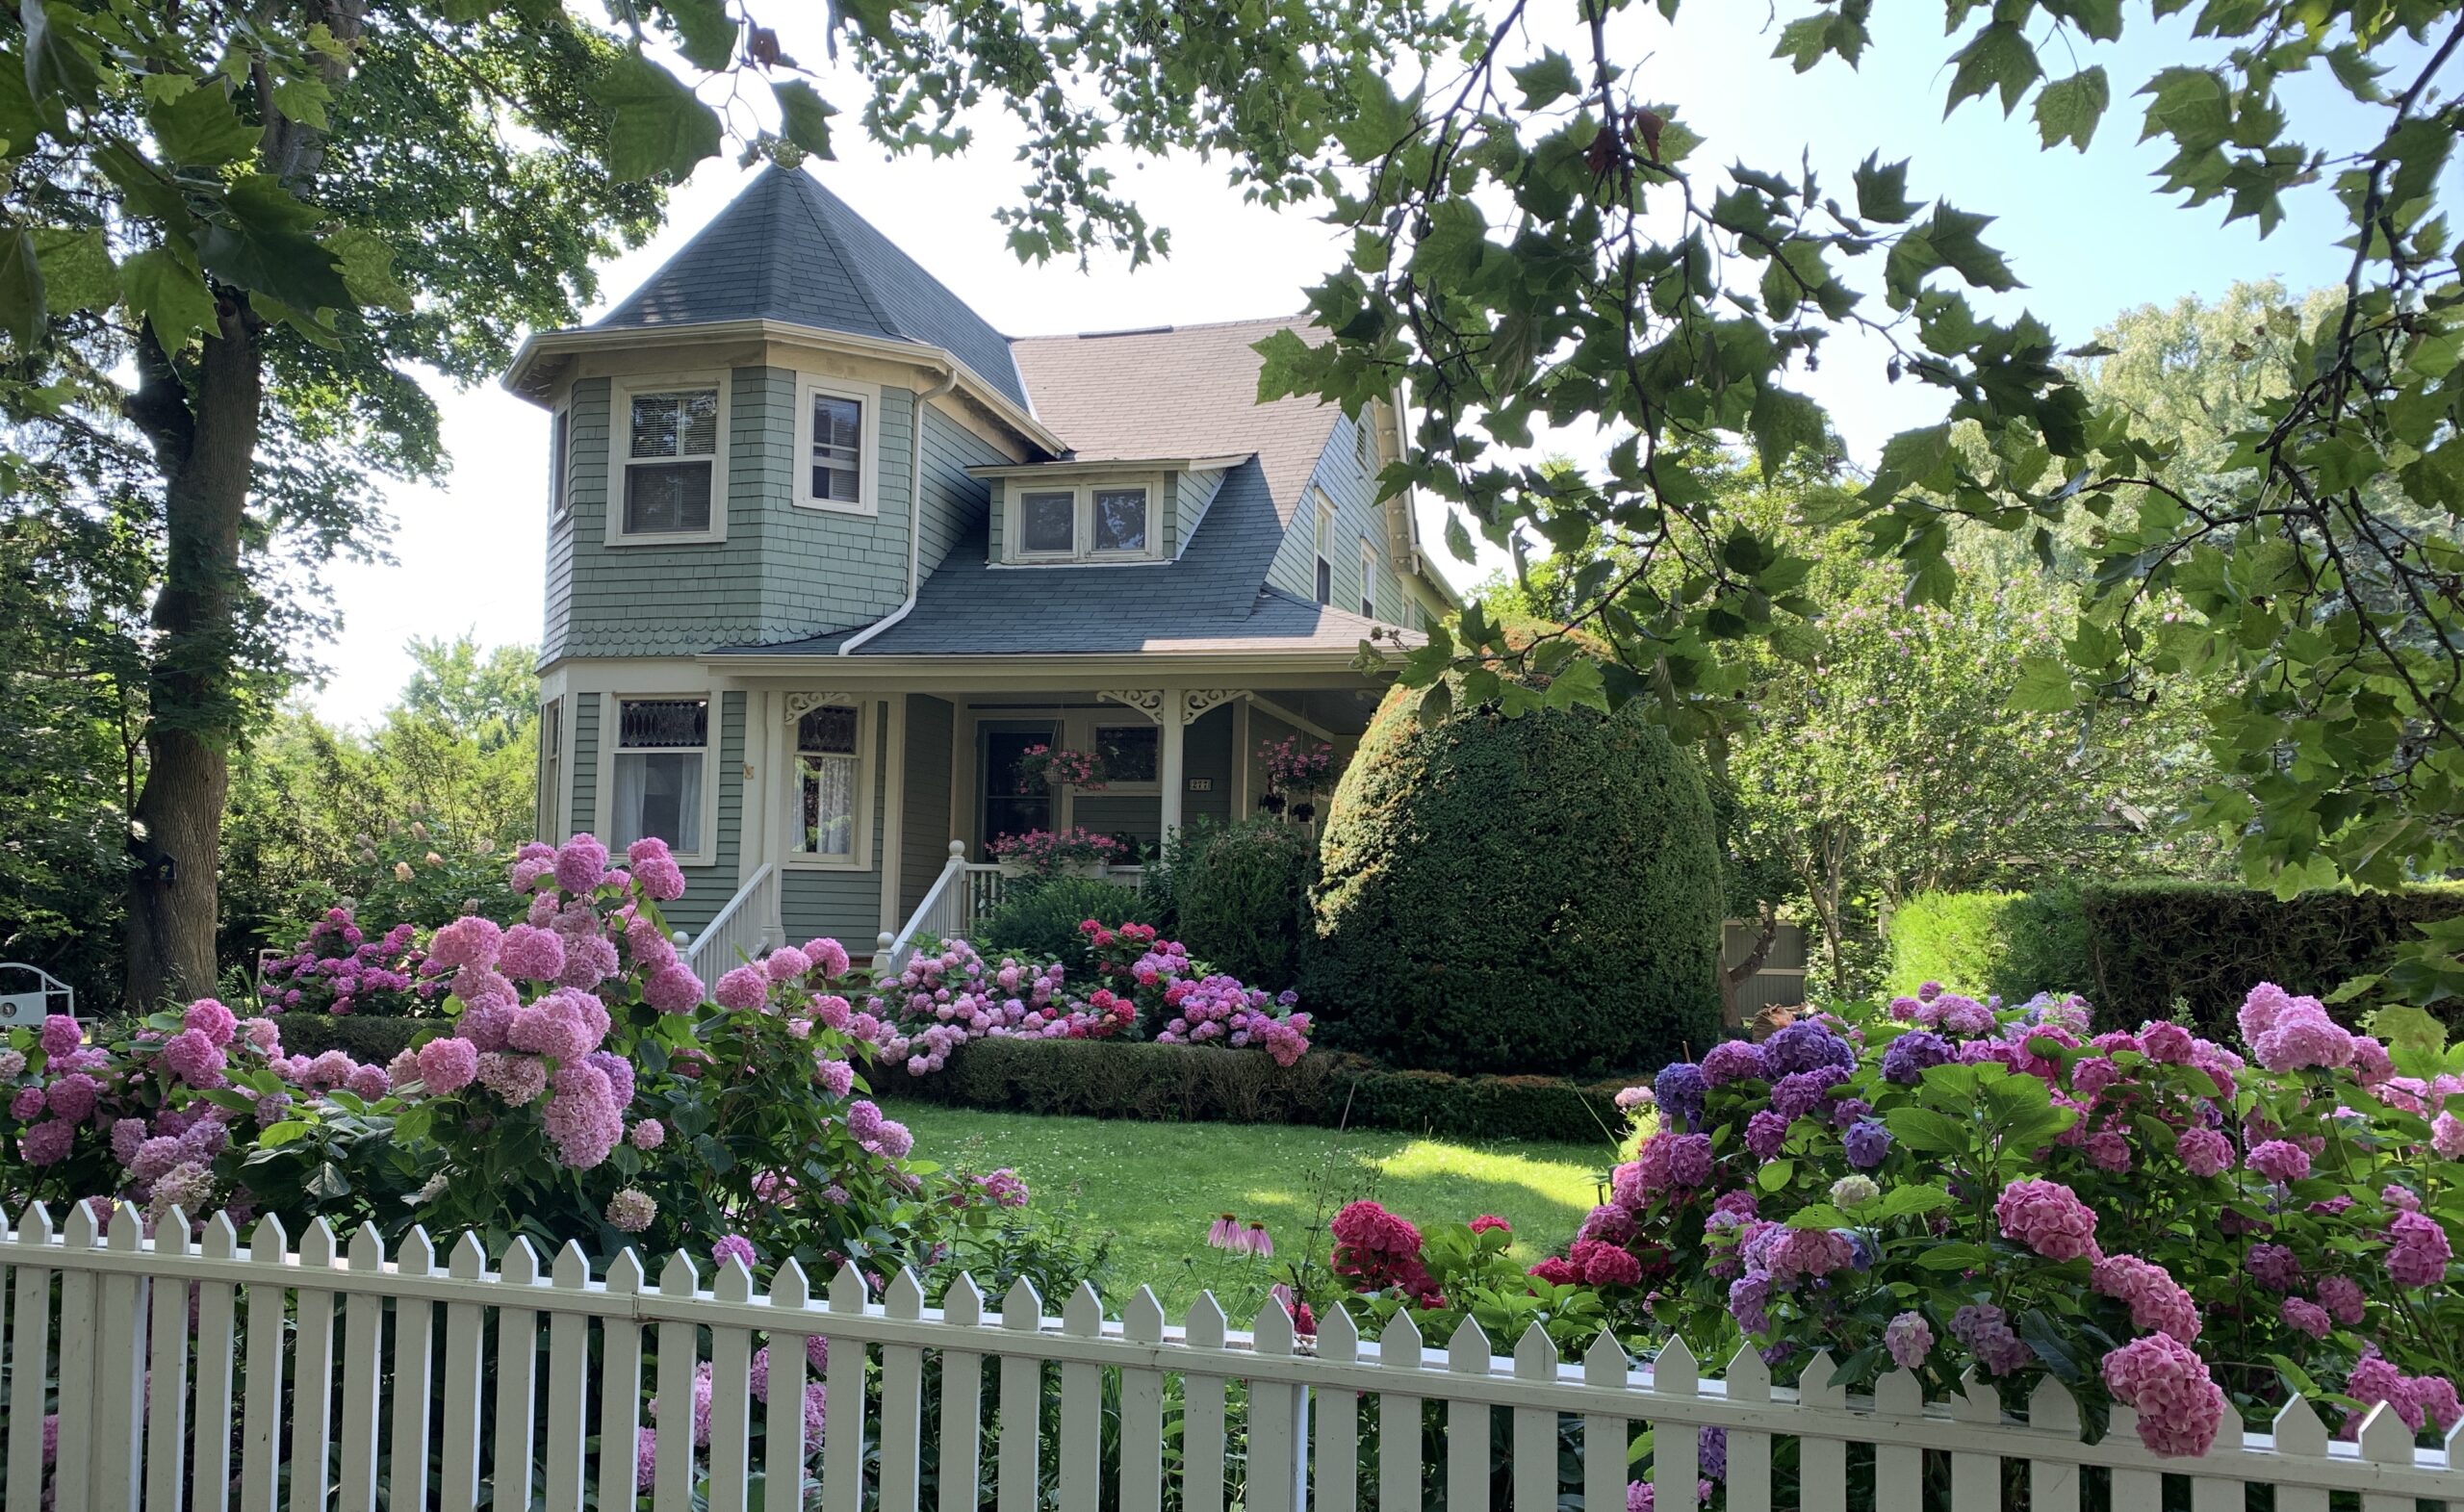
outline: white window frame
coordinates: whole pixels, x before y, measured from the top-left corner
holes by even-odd
[[[572,471],[572,405],[569,397],[553,406],[550,419],[551,456],[549,465],[550,517],[552,527],[560,527],[570,522],[573,504]]]
[[[615,772],[622,733],[622,704],[629,702],[706,701],[705,743],[700,751],[704,762],[700,849],[689,853],[670,846],[680,866],[708,866],[716,859],[720,776],[717,759],[725,704],[720,689],[710,686],[609,692],[602,694],[599,741],[597,807],[603,837],[616,851],[614,810],[616,801]],[[662,753],[680,753],[690,748],[661,747]]]
[[[1135,474],[1123,476],[1044,482],[1012,477],[1005,486],[1004,514],[1004,562],[1022,565],[1138,565],[1165,561],[1164,477],[1159,474]],[[1098,493],[1142,489],[1146,497],[1146,545],[1142,551],[1097,551],[1094,546],[1094,498]],[[1029,551],[1025,547],[1025,495],[1065,493],[1073,497],[1073,545],[1069,551]]]
[[[730,500],[729,474],[730,433],[732,410],[732,377],[726,371],[620,376],[610,384],[609,447],[606,497],[606,544],[611,547],[658,547],[717,543],[726,540]],[[698,532],[628,532],[625,527],[628,468],[630,464],[631,399],[635,395],[691,389],[716,389],[718,412],[712,465],[711,517],[708,529]],[[639,461],[652,465],[660,459],[644,458]]]
[[[1316,518],[1314,524],[1313,597],[1321,606],[1333,607],[1335,599],[1335,580],[1330,547],[1335,527],[1335,506],[1330,498],[1321,489],[1315,493]],[[1319,596],[1316,578],[1322,572],[1326,584],[1322,596]]]
[[[1361,575],[1360,602],[1363,617],[1373,620],[1378,617],[1375,605],[1380,569],[1380,558],[1375,544],[1368,536],[1362,536],[1359,541]]]
[[[1133,782],[1107,780],[1099,796],[1140,796],[1160,794],[1162,790],[1161,776],[1162,768],[1161,727],[1142,716],[1126,718],[1091,717],[1087,724],[1085,736],[1086,750],[1098,753],[1101,748],[1101,733],[1107,730],[1145,730],[1157,732],[1157,777],[1152,781]]]
[[[790,500],[799,507],[843,514],[876,516],[879,511],[880,431],[883,391],[878,386],[832,378],[803,376],[798,381],[795,423],[795,479]],[[851,501],[819,498],[812,489],[813,398],[819,395],[858,401],[861,408],[859,500]]]
[[[538,710],[539,778],[541,785],[538,838],[550,844],[560,844],[570,831],[570,810],[568,804],[566,717],[567,700],[560,694],[542,698]]]
[[[854,851],[851,857],[825,856],[802,851],[801,808],[798,802],[802,777],[797,726],[801,719],[786,724],[783,768],[784,790],[779,796],[779,811],[783,831],[777,852],[788,868],[812,871],[871,872],[876,818],[875,787],[879,732],[879,701],[868,698],[834,706],[852,706],[857,714]]]

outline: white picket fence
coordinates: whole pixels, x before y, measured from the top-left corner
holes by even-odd
[[[937,1462],[939,1512],[975,1508],[988,1453],[998,1512],[1091,1509],[1223,1511],[1234,1494],[1250,1512],[1355,1512],[1363,1483],[1383,1512],[1414,1512],[1441,1493],[1449,1512],[1491,1507],[1494,1448],[1509,1450],[1502,1501],[1518,1511],[1624,1508],[1630,1435],[1655,1426],[1657,1505],[1694,1506],[1698,1425],[1727,1428],[1727,1507],[1768,1512],[1775,1447],[1796,1440],[1798,1504],[1811,1512],[1922,1507],[1928,1454],[1948,1462],[1949,1512],[2000,1507],[2007,1461],[2022,1463],[2027,1512],[2078,1512],[2091,1470],[2103,1471],[2089,1499],[2121,1512],[2160,1512],[2167,1476],[2187,1476],[2192,1512],[2243,1512],[2246,1485],[2272,1486],[2275,1512],[2327,1512],[2331,1492],[2356,1492],[2362,1512],[2464,1505],[2457,1440],[2424,1450],[2383,1406],[2352,1443],[2334,1443],[2306,1404],[2288,1407],[2271,1435],[2230,1436],[2200,1461],[2162,1460],[2143,1449],[2126,1408],[2100,1444],[2081,1444],[2071,1397],[2048,1383],[2019,1423],[1979,1388],[1945,1405],[1924,1404],[1905,1372],[1853,1401],[1835,1389],[1779,1390],[1751,1351],[1707,1382],[1681,1342],[1637,1371],[1612,1343],[1567,1363],[1535,1329],[1502,1359],[1469,1322],[1434,1355],[1406,1317],[1366,1345],[1339,1312],[1308,1342],[1275,1304],[1243,1334],[1204,1296],[1176,1329],[1143,1288],[1115,1320],[1085,1288],[1053,1319],[1022,1282],[993,1311],[964,1278],[935,1310],[904,1272],[876,1302],[852,1269],[816,1298],[791,1265],[762,1297],[732,1261],[706,1291],[687,1256],[671,1256],[654,1283],[629,1252],[598,1278],[571,1246],[548,1269],[519,1241],[495,1269],[468,1237],[442,1269],[423,1234],[389,1258],[372,1229],[342,1247],[321,1222],[292,1250],[279,1224],[262,1221],[247,1242],[220,1216],[193,1243],[176,1221],[152,1241],[124,1205],[104,1233],[82,1205],[59,1227],[38,1207],[0,1239],[0,1297],[6,1304],[5,1512],[43,1508],[42,1414],[30,1397],[58,1375],[57,1512],[272,1512],[273,1508],[444,1509],[549,1507],[553,1512],[632,1505],[644,1385],[662,1402],[652,1507],[686,1512],[705,1479],[710,1512],[786,1512],[817,1491],[823,1512],[920,1512],[927,1465]],[[805,1336],[830,1339],[817,1488],[804,1435]],[[713,1385],[706,1449],[681,1430],[706,1331]],[[1558,1485],[1561,1422],[1579,1424],[1580,1489]],[[757,1338],[772,1343],[767,1409],[753,1401],[747,1376]],[[1443,1447],[1424,1464],[1423,1402],[1442,1402]],[[938,1418],[923,1414],[928,1356],[939,1365]],[[988,1447],[983,1411],[988,1359],[999,1422]],[[762,1464],[751,1457],[756,1412],[766,1412]],[[1168,1430],[1168,1378],[1179,1382],[1177,1436]],[[1117,1410],[1116,1452],[1106,1453],[1103,1417]],[[1045,1441],[1042,1409],[1057,1397],[1057,1436]],[[1491,1443],[1497,1408],[1509,1422],[1503,1445]]]

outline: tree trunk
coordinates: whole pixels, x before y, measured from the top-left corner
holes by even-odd
[[[204,340],[187,375],[148,339],[141,343],[141,381],[129,401],[130,415],[149,435],[165,478],[166,552],[164,583],[153,609],[146,774],[132,814],[131,850],[136,860],[128,910],[126,1008],[139,1013],[212,991],[216,982],[220,824],[229,783],[228,760],[240,716],[234,677],[241,536],[260,430],[263,380],[257,324],[242,295],[225,295],[218,313],[218,329]]]
[[[1758,932],[1753,945],[1736,966],[1723,968],[1721,982],[1724,1018],[1732,1028],[1743,1024],[1745,1016],[1738,1002],[1739,989],[1759,973],[1776,938],[1779,922],[1774,905],[1766,900],[1758,906]]]

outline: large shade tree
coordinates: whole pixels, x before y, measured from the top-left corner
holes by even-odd
[[[749,5],[717,0],[619,0],[596,22],[552,0],[275,0],[247,7],[161,0],[19,0],[0,20],[0,405],[12,463],[88,482],[11,501],[10,509],[90,523],[134,498],[133,525],[152,547],[147,623],[118,639],[142,686],[135,795],[128,810],[127,995],[137,1004],[212,985],[220,819],[235,748],[294,672],[302,639],[322,622],[316,572],[336,552],[382,550],[378,480],[441,468],[435,413],[411,366],[467,382],[500,369],[523,329],[569,322],[595,292],[591,265],[654,224],[662,192],[734,139],[747,153],[827,153],[833,106]],[[1263,198],[1309,193],[1327,182],[1326,135],[1355,111],[1349,78],[1453,35],[1459,19],[1406,0],[1327,9],[1291,0],[1219,8],[1116,0],[1067,16],[993,3],[897,8],[872,0],[837,16],[864,128],[891,147],[954,150],[966,144],[965,106],[987,101],[1015,114],[1032,143],[1012,242],[1038,256],[1109,243],[1143,257],[1167,243],[1114,188],[1098,157],[1107,143],[1219,152]],[[697,99],[692,86],[723,75],[723,106]]]

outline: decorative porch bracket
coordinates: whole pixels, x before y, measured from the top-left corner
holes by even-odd
[[[1247,689],[1217,688],[1179,688],[1171,689],[1099,689],[1098,697],[1141,712],[1161,727],[1159,772],[1161,830],[1167,836],[1182,828],[1183,798],[1186,788],[1186,728],[1217,706],[1250,695]]]
[[[823,707],[855,707],[859,702],[855,694],[830,691],[797,691],[786,693],[782,701],[784,724],[794,726],[807,714]]]

